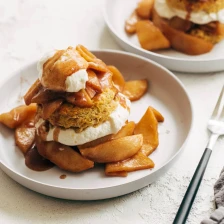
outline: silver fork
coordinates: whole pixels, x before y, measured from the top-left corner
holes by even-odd
[[[186,221],[191,208],[193,203],[199,187],[205,171],[212,152],[212,150],[217,140],[220,135],[224,135],[224,106],[222,102],[224,100],[222,100],[224,93],[224,85],[220,94],[212,115],[208,122],[208,129],[210,130],[211,134],[209,141],[205,150],[197,167],[193,176],[186,192],[179,208],[175,218],[173,224],[184,224]]]

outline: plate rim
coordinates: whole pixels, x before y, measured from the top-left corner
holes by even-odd
[[[114,35],[124,43],[129,46],[138,51],[140,51],[145,54],[151,56],[149,55],[156,57],[167,60],[179,61],[184,62],[184,61],[196,64],[196,63],[201,62],[213,62],[213,61],[218,62],[220,61],[221,63],[224,59],[224,57],[222,58],[203,59],[197,58],[191,58],[193,59],[188,58],[184,59],[182,58],[178,58],[171,56],[164,55],[158,54],[154,52],[146,50],[137,46],[136,46],[119,35],[115,30],[115,29],[111,23],[107,12],[108,5],[110,1],[106,0],[103,10],[104,19],[109,29],[113,34]],[[192,57],[194,57],[193,55]]]
[[[123,185],[125,185],[147,177],[147,176],[155,174],[155,172],[161,169],[161,170],[170,164],[183,150],[189,138],[192,131],[194,119],[194,112],[192,103],[189,95],[185,87],[181,81],[169,70],[163,66],[156,62],[152,60],[136,54],[119,50],[105,49],[95,49],[89,51],[94,52],[105,53],[120,54],[126,56],[131,56],[145,61],[165,71],[170,76],[180,85],[186,96],[189,104],[189,108],[191,113],[191,117],[190,126],[185,139],[177,151],[172,157],[159,167],[153,169],[151,173],[138,178],[137,177],[124,183],[123,183],[116,185],[103,187],[91,188],[92,187],[84,188],[77,188],[65,187],[57,186],[46,183],[41,182],[26,176],[12,169],[0,159],[0,167],[3,166],[11,172],[17,175],[30,182],[39,184],[45,187],[51,187],[63,190],[76,190],[80,191],[89,190],[93,190],[108,189],[116,187],[120,187]],[[37,63],[37,59],[30,61],[29,63],[22,66],[16,71],[12,72],[4,81],[5,82],[1,83],[0,88],[5,84],[11,80],[18,72],[28,67]]]

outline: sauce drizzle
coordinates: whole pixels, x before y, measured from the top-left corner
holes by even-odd
[[[60,177],[60,179],[65,179],[67,176],[64,174],[63,173]]]
[[[38,152],[36,147],[32,147],[34,148],[29,149],[25,155],[25,162],[26,166],[32,170],[37,171],[45,171],[52,168],[54,166],[56,166],[53,163],[41,156]]]

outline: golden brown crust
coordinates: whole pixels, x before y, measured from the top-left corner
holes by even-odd
[[[222,0],[166,0],[168,5],[171,7],[182,10],[187,11],[185,10],[189,11],[190,10],[192,12],[204,11],[209,13],[221,11],[219,10],[224,9],[224,1]]]
[[[73,128],[78,132],[80,132],[86,128],[90,126],[96,126],[106,121],[112,112],[116,109],[117,105],[117,103],[113,100],[115,96],[115,92],[109,89],[106,90],[106,91],[102,93],[100,97],[95,101],[93,106],[89,108],[83,107],[78,107],[74,105],[67,103],[62,104],[60,108],[52,114],[48,120],[53,125],[62,127],[67,128]],[[41,112],[41,109],[39,106],[39,116]]]
[[[203,30],[199,28],[195,29],[192,29],[190,33],[190,35],[194,36],[209,42],[213,44],[215,44],[219,42],[224,38],[223,35],[215,34],[210,33]]]
[[[218,22],[210,22],[210,23],[203,25],[199,25],[193,26],[193,27],[189,32],[190,35],[200,38],[213,44],[215,44],[219,42],[224,39],[224,24],[222,24]]]

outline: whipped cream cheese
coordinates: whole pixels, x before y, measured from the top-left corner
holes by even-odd
[[[58,142],[69,146],[80,145],[110,134],[114,134],[118,132],[125,123],[127,120],[129,115],[129,111],[128,108],[130,108],[131,104],[128,98],[123,95],[121,95],[125,97],[127,108],[122,107],[119,102],[117,108],[110,114],[109,119],[105,122],[101,124],[96,127],[89,127],[79,133],[76,133],[74,129],[71,128],[67,129],[60,129],[58,137]],[[53,136],[53,135],[55,128],[56,127],[52,126],[49,131],[47,135],[47,141],[54,141]],[[45,120],[41,119],[35,124],[36,128],[38,128],[44,121]]]
[[[66,86],[66,92],[77,92],[82,89],[85,89],[86,85],[86,83],[88,80],[88,74],[86,70],[87,69],[80,69],[66,78],[65,84]],[[58,51],[54,50],[50,52],[49,52],[42,57],[37,64],[37,68],[39,80],[41,80],[42,75],[43,71],[43,66],[46,61],[50,58],[54,56],[54,54]],[[66,56],[62,55],[60,59],[62,61],[64,61],[68,59]]]
[[[217,21],[221,23],[224,23],[224,8],[216,13],[208,13],[204,11],[196,12],[191,12],[189,20],[194,23],[199,24],[206,24],[210,22]],[[179,10],[180,9],[171,8],[166,2],[166,0],[155,0],[154,7],[157,12],[159,15],[159,16],[167,19],[171,19],[172,17],[177,16],[183,19],[186,19],[187,15],[187,11]]]

